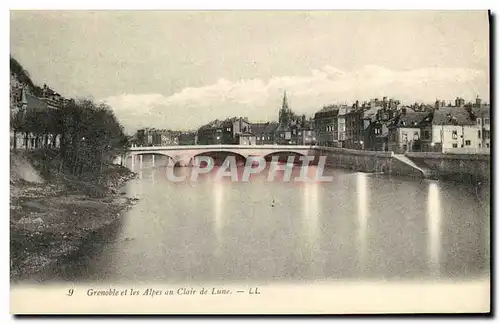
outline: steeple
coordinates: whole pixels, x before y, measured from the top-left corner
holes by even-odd
[[[285,89],[284,94],[282,108],[282,110],[287,111],[288,111],[289,107],[288,109],[287,95],[286,97],[286,91]]]
[[[286,90],[285,89],[283,99],[282,106],[279,111],[279,124],[284,125],[288,124],[289,122],[290,108],[289,110],[288,103],[286,94]]]

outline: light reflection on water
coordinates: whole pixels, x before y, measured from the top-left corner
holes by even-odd
[[[428,187],[428,198],[427,209],[428,227],[429,265],[433,274],[439,275],[440,258],[441,240],[441,212],[439,186],[435,183],[430,183]]]
[[[358,173],[356,176],[356,181],[357,205],[358,227],[359,225],[358,234],[359,245],[360,264],[363,271],[366,262],[367,244],[367,232],[368,210],[368,204],[367,183],[366,174],[362,173]]]
[[[214,181],[211,174],[201,176],[197,182],[173,183],[167,180],[165,168],[161,166],[162,160],[156,156],[154,169],[151,160],[145,156],[139,178],[127,184],[126,190],[129,195],[140,197],[139,203],[124,216],[121,230],[115,239],[92,256],[92,260],[77,271],[55,272],[47,275],[49,279],[152,282],[209,281],[271,281],[440,279],[445,278],[468,279],[489,276],[489,188],[472,188],[457,184],[426,180],[415,180],[330,169],[324,173],[335,177],[333,182],[282,183],[280,175],[272,182],[266,182],[267,173],[252,175],[249,182]],[[175,168],[176,175],[190,175],[191,168]],[[298,176],[301,168],[294,168],[293,173]]]

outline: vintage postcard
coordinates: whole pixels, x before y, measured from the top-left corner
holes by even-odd
[[[484,10],[400,11],[170,11],[166,10],[50,11],[11,10],[10,15],[10,306],[11,314],[357,314],[490,313],[490,283],[491,183],[490,13]]]

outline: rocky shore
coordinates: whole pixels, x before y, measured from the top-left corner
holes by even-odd
[[[120,194],[119,190],[125,183],[136,175],[126,168],[116,165],[108,165],[99,177],[89,175],[85,177],[76,178],[58,174],[47,179],[35,175],[28,177],[24,176],[25,171],[19,173],[19,163],[13,162],[11,157],[10,214],[10,266],[11,280],[16,281],[29,278],[61,258],[77,251],[83,242],[93,233],[117,220],[123,212],[132,206],[134,199]],[[22,169],[25,170],[28,163],[24,160]]]

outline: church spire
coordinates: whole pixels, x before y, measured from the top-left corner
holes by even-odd
[[[289,107],[288,106],[287,98],[286,94],[286,90],[285,89],[284,94],[282,108],[282,110],[287,111]]]

